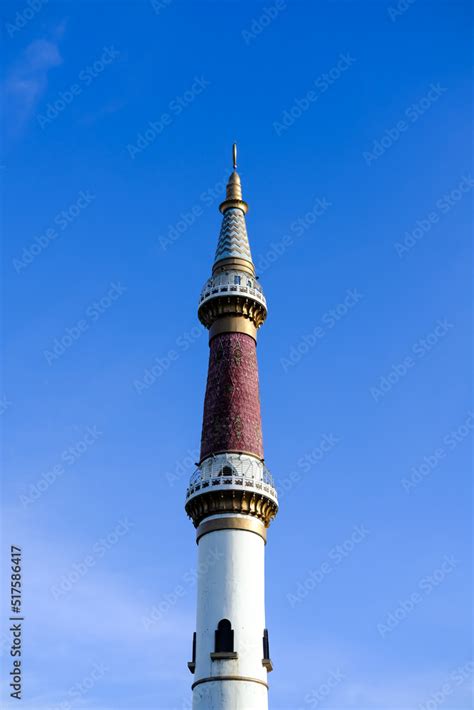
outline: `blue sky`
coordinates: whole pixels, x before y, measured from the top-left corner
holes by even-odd
[[[189,658],[194,627],[196,550],[193,529],[183,510],[186,483],[197,457],[208,355],[207,335],[197,322],[197,298],[210,270],[220,223],[218,207],[231,166],[231,143],[237,141],[252,250],[270,308],[258,345],[266,461],[281,489],[281,511],[270,529],[267,550],[267,619],[275,671],[270,677],[272,710],[334,709],[466,710],[472,703],[470,588],[471,578],[469,468],[474,421],[470,388],[470,206],[472,202],[470,28],[472,20],[469,2],[185,2],[4,2],[2,88],[7,107],[3,120],[3,331],[5,342],[0,410],[4,443],[3,516],[2,653],[8,655],[8,545],[22,546],[24,573],[24,710],[183,710],[190,707]],[[2,702],[12,704],[5,689],[6,667],[2,664]]]

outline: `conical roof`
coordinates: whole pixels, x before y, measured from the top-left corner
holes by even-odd
[[[244,212],[238,208],[229,208],[224,213],[215,258],[215,262],[224,259],[233,257],[243,259],[252,262],[251,254],[247,232]]]
[[[252,259],[246,226],[245,215],[248,209],[248,205],[242,198],[242,190],[240,177],[236,169],[236,144],[233,145],[234,169],[229,179],[226,189],[226,198],[219,209],[224,214],[215,257],[215,264],[221,260],[231,258],[236,258],[246,260],[252,264]]]

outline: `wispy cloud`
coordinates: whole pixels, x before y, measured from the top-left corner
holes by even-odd
[[[169,611],[160,624],[146,630],[142,622],[143,610],[155,603],[159,591],[137,591],[136,583],[129,576],[116,571],[113,563],[114,555],[121,554],[119,548],[112,550],[77,581],[70,593],[56,599],[52,591],[58,580],[74,566],[79,567],[87,548],[63,535],[60,544],[33,517],[4,510],[4,525],[14,539],[21,541],[24,557],[25,650],[29,654],[28,673],[28,692],[22,701],[26,710],[131,710],[126,697],[134,696],[133,708],[156,708],[158,696],[166,691],[168,699],[160,706],[160,710],[181,709],[181,695],[190,697],[188,672],[185,666],[194,622],[194,610],[184,604]],[[4,642],[0,652],[3,662],[8,663],[9,639],[8,627],[2,624],[0,640]],[[55,654],[54,673],[42,650],[46,644]],[[140,657],[140,677],[127,672]],[[92,683],[88,681],[98,666],[105,668]],[[77,694],[77,687],[85,687],[87,692]],[[168,580],[162,579],[163,588],[167,588]],[[163,653],[166,648],[166,661]]]
[[[60,65],[63,62],[57,42],[46,39],[36,39],[26,47],[17,61],[7,72],[3,85],[3,91],[6,109],[6,128],[8,137],[15,137],[22,133],[40,100],[47,88],[48,82],[48,75],[51,69]]]
[[[51,591],[63,575],[81,563],[94,538],[82,538],[80,542],[63,534],[60,541],[29,515],[22,515],[18,509],[4,511],[4,524],[10,535],[24,547],[27,648],[29,654],[28,679],[29,694],[23,701],[25,710],[123,710],[139,709],[184,710],[190,703],[189,676],[185,668],[194,622],[194,602],[191,594],[165,614],[158,624],[146,629],[142,622],[143,612],[160,599],[163,591],[172,588],[174,581],[159,569],[152,584],[144,578],[137,588],[140,571],[136,569],[123,572],[125,557],[117,569],[113,559],[123,554],[120,543],[79,579],[69,594],[56,598]],[[274,647],[275,659],[279,659],[280,674],[273,680],[273,707],[278,710],[310,710],[317,707],[332,710],[368,709],[379,710],[416,710],[447,679],[456,665],[454,661],[426,671],[409,671],[405,668],[379,669],[376,681],[373,676],[375,659],[371,651],[335,638],[322,637],[309,642],[286,640],[282,648]],[[468,677],[464,682],[453,687],[451,710],[462,710],[470,707]],[[107,669],[80,698],[70,690],[86,682],[97,664],[103,664]],[[45,646],[54,650],[54,672],[52,676],[50,658],[42,653]],[[296,690],[291,680],[296,673],[303,680]],[[139,657],[139,675],[131,671],[137,663]],[[141,535],[138,524],[131,533]],[[126,700],[133,697],[133,705]]]

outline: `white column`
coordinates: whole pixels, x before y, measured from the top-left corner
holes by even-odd
[[[196,663],[194,682],[218,676],[233,676],[247,680],[221,680],[199,683],[193,689],[193,710],[268,710],[267,669],[262,665],[263,651],[262,639],[265,626],[264,587],[264,541],[261,536],[252,531],[237,529],[224,529],[207,533],[198,540],[198,569],[204,572],[198,576],[196,642]],[[220,619],[229,619],[234,633],[234,650],[239,656],[235,659],[212,660],[210,655],[215,649],[215,631]]]

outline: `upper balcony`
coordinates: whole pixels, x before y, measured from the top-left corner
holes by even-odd
[[[247,454],[227,452],[210,456],[201,463],[192,476],[186,494],[186,510],[193,519],[196,525],[203,519],[211,515],[230,512],[253,515],[264,521],[267,526],[278,510],[277,492],[271,475],[264,463],[255,457]]]
[[[201,292],[199,303],[200,306],[210,299],[220,296],[233,295],[246,296],[262,304],[266,311],[266,300],[262,288],[258,282],[257,279],[241,271],[234,270],[230,270],[215,275],[207,281]]]

